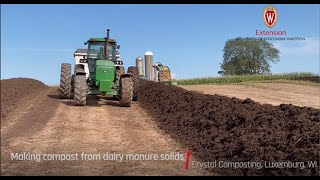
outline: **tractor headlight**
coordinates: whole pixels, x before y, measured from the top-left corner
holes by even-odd
[[[116,65],[123,65],[123,61],[116,61]]]

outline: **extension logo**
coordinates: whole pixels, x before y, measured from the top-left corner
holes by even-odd
[[[275,9],[272,5],[268,5],[270,6],[265,7],[263,11],[263,18],[265,23],[268,28],[272,28],[276,23],[278,16],[278,14],[276,8]]]

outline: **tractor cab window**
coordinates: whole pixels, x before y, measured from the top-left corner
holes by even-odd
[[[95,59],[105,59],[105,43],[103,42],[91,42],[90,41],[89,46],[88,58]],[[109,50],[109,60],[111,60],[115,58],[116,54],[114,47],[110,43]]]
[[[112,60],[116,59],[116,53],[115,46],[114,46],[110,44],[109,49],[109,59]]]
[[[88,54],[88,58],[93,59],[101,59],[103,58],[104,60],[104,42],[89,42],[89,45],[88,50],[89,48]]]

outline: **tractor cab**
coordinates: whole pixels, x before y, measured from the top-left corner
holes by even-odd
[[[120,60],[118,51],[116,50],[120,48],[114,39],[109,38],[109,30],[107,30],[107,38],[90,38],[84,45],[88,45],[87,58],[88,67],[89,71],[89,77],[88,79],[89,89],[88,93],[91,94],[100,94],[98,93],[113,95],[117,95],[119,90],[119,85],[120,75],[119,77],[120,72],[116,72],[122,67],[123,69],[123,62]]]
[[[110,45],[109,46],[109,58],[105,58],[106,55],[105,50],[105,38],[91,38],[84,44],[88,44],[88,54],[87,58],[89,59],[100,60],[105,60],[116,61],[116,50],[118,46],[117,45],[115,40],[111,39],[109,41]]]

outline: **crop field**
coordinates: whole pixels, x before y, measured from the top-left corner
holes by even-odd
[[[251,75],[231,76],[213,77],[199,78],[180,80],[176,81],[178,85],[191,85],[206,84],[210,84],[214,83],[219,84],[238,83],[250,81],[268,81],[270,82],[282,80],[290,80],[295,81],[291,83],[298,83],[302,81],[305,83],[304,81],[312,82],[316,83],[320,83],[320,76],[316,74],[308,73],[289,73],[285,74],[280,74],[260,75]]]

